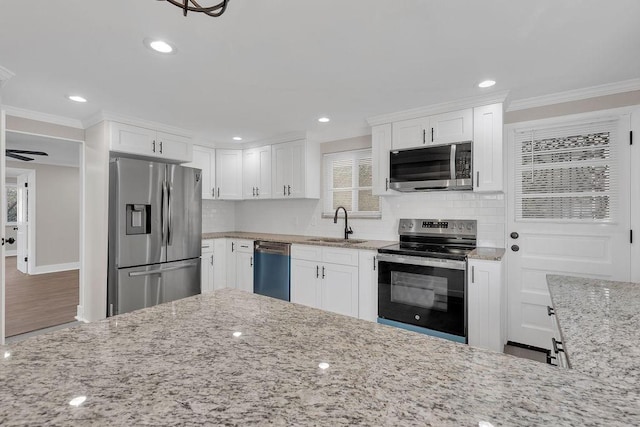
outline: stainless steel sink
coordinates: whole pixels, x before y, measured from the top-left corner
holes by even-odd
[[[311,238],[306,240],[308,241],[306,242],[315,242],[336,243],[340,243],[348,245],[351,244],[357,244],[366,242],[366,240],[351,239],[335,238]]]

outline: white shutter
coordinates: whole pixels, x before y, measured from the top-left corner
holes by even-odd
[[[615,222],[618,216],[619,202],[618,186],[620,161],[617,148],[618,138],[617,132],[618,121],[613,119],[565,126],[523,130],[515,131],[516,159],[515,172],[516,220],[583,222]]]

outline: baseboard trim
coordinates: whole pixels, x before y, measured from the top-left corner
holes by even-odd
[[[550,350],[538,347],[520,343],[511,341],[507,341],[507,345],[514,346],[512,347],[517,347],[526,349],[541,352],[546,354],[550,354]]]
[[[29,273],[35,275],[52,273],[65,271],[76,270],[80,269],[80,265],[79,261],[74,263],[56,264],[49,265],[37,266]]]

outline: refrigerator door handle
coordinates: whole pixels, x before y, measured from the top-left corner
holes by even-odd
[[[168,245],[172,245],[172,240],[173,242],[172,235],[172,207],[171,192],[173,188],[173,184],[168,184],[167,189],[167,194],[168,202],[167,200],[168,210],[167,218],[168,222],[167,230],[168,238]]]
[[[165,196],[166,188],[166,182],[162,182],[161,204],[160,212],[161,221],[161,242],[163,246],[165,243],[165,202],[166,194]]]
[[[136,277],[152,275],[157,274],[161,274],[167,272],[188,268],[195,266],[198,263],[190,263],[182,265],[152,270],[146,271],[140,271],[127,273],[129,277]]]

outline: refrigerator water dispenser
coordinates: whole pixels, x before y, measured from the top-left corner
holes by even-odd
[[[139,204],[126,204],[126,234],[129,235],[150,234],[151,230],[151,205]]]

